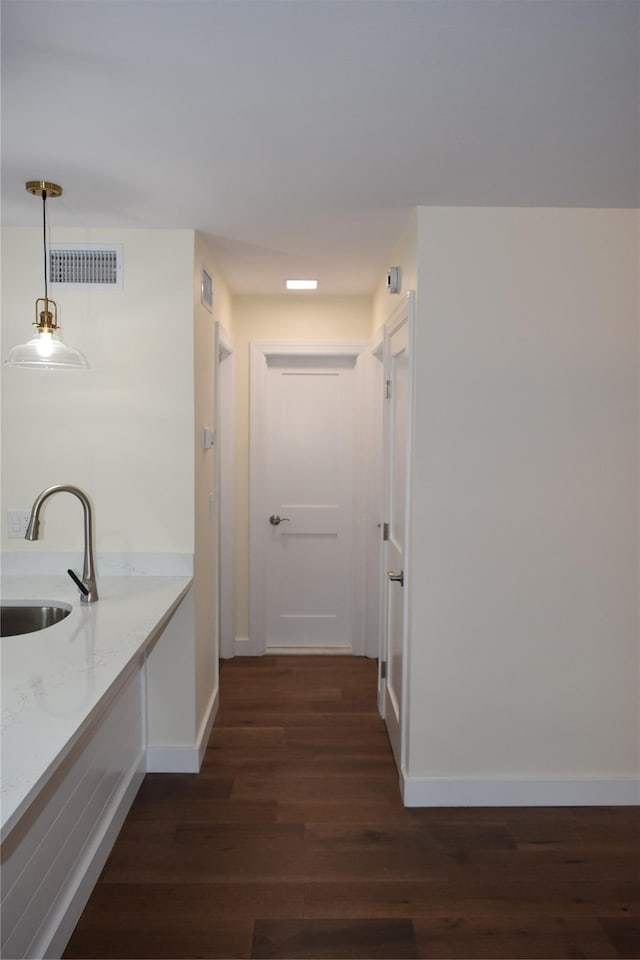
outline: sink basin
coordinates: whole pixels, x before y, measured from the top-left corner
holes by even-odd
[[[56,624],[68,616],[72,609],[70,605],[51,601],[3,601],[0,610],[0,636],[14,636],[39,631]]]

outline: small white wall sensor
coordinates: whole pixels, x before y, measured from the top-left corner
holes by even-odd
[[[203,446],[205,450],[210,449],[214,447],[215,440],[215,436],[213,431],[208,428],[203,428]]]
[[[389,268],[387,275],[387,288],[389,293],[397,293],[400,289],[400,267],[394,266]]]

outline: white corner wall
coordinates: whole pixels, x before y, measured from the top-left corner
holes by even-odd
[[[2,367],[2,549],[35,553],[81,550],[81,526],[78,503],[71,497],[54,497],[45,508],[42,540],[33,543],[7,538],[6,509],[29,509],[37,493],[50,484],[69,482],[84,488],[94,501],[96,514],[96,550],[101,553],[161,553],[194,554],[193,353],[193,283],[194,233],[189,230],[51,230],[51,241],[124,243],[124,290],[53,288],[49,292],[58,301],[64,337],[88,357],[92,369],[78,372],[43,372]],[[35,299],[42,294],[41,232],[36,229],[6,228],[2,234],[2,354],[31,335]]]
[[[418,308],[416,343],[408,755],[404,793],[408,803],[474,803],[639,802],[639,407],[638,403],[639,245],[638,210],[420,208],[418,212]]]

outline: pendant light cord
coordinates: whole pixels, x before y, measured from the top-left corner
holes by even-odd
[[[47,261],[46,238],[46,197],[47,195],[46,190],[42,190],[43,208],[43,242],[44,264],[45,299],[46,302],[48,298],[47,269]]]

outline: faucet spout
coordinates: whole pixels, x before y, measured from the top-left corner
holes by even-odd
[[[80,603],[92,603],[99,599],[96,581],[93,548],[93,510],[91,502],[84,491],[74,485],[59,484],[47,488],[38,495],[33,505],[28,526],[24,538],[31,541],[39,539],[40,512],[43,505],[49,497],[56,493],[63,492],[71,493],[79,499],[82,504],[84,516],[84,555],[82,581],[84,588],[81,593]]]

